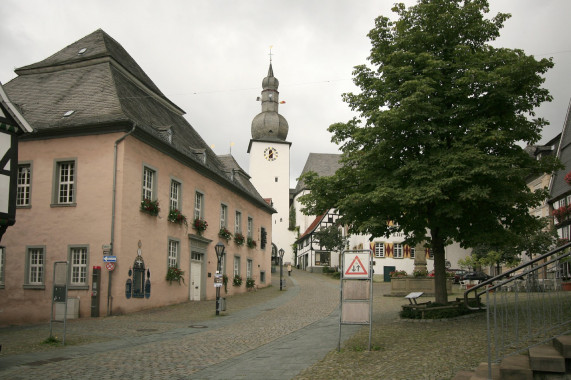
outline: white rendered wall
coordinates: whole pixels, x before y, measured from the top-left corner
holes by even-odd
[[[278,250],[282,248],[285,252],[283,260],[294,264],[294,260],[293,251],[291,246],[295,240],[294,232],[288,230],[289,224],[289,186],[290,164],[290,144],[286,143],[257,141],[252,141],[250,148],[250,163],[249,174],[251,177],[251,182],[255,187],[263,198],[272,198],[273,206],[277,213],[272,215],[272,242],[277,246]],[[264,152],[269,148],[274,148],[277,152],[277,156],[272,160],[265,159]]]

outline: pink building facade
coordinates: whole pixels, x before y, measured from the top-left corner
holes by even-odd
[[[257,288],[271,285],[271,216],[274,211],[261,197],[250,183],[248,175],[229,157],[217,157],[183,117],[183,111],[167,99],[116,41],[100,29],[43,61],[15,71],[20,75],[6,85],[7,92],[36,131],[20,141],[17,223],[8,230],[0,244],[3,248],[3,281],[0,285],[0,325],[50,321],[53,289],[54,262],[67,261],[68,297],[78,304],[79,317],[114,315],[193,300],[212,300],[216,297],[215,279],[217,259],[214,247],[220,241],[226,247],[220,270],[228,279],[228,286],[222,287],[221,296],[246,292],[246,278],[254,280]],[[183,272],[181,281],[167,281],[167,272],[171,266]],[[145,211],[141,206],[145,198],[161,208],[157,215]],[[209,224],[204,231],[195,230],[193,223],[197,218]],[[168,220],[178,213],[186,218],[187,224]],[[234,236],[228,240],[219,235],[223,227]],[[93,279],[100,267],[100,286],[94,288]],[[244,279],[241,286],[231,285],[235,275]],[[115,260],[113,270],[107,269],[104,259]],[[241,246],[234,238],[239,232],[246,238]],[[82,77],[79,87],[74,77]]]

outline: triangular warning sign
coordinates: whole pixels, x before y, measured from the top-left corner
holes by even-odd
[[[354,275],[368,275],[367,269],[362,263],[359,257],[360,256],[355,256],[355,257],[351,263],[348,267],[345,273],[345,275],[349,276]]]

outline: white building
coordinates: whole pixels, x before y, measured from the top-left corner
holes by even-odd
[[[289,229],[290,190],[289,186],[290,170],[290,152],[291,142],[286,141],[289,128],[286,119],[278,113],[279,102],[278,79],[274,76],[271,61],[268,74],[262,81],[262,90],[260,99],[262,111],[254,117],[251,127],[251,138],[248,149],[250,156],[250,162],[249,173],[252,183],[258,191],[272,206],[278,212],[272,215],[272,237],[273,247],[272,256],[276,256],[277,252],[282,248],[285,252],[283,259],[284,263],[289,262],[294,263],[295,258],[292,247],[295,240],[295,233]]]

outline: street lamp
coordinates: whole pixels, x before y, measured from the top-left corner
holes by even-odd
[[[283,257],[285,252],[282,247],[282,249],[279,250],[280,264],[280,291],[282,290],[282,286],[283,280],[282,281],[283,273]]]
[[[219,315],[219,308],[220,292],[220,288],[222,284],[216,282],[221,275],[220,274],[221,259],[224,255],[225,247],[221,242],[218,242],[215,246],[215,250],[217,258],[217,264],[215,277],[216,295],[216,315]]]

